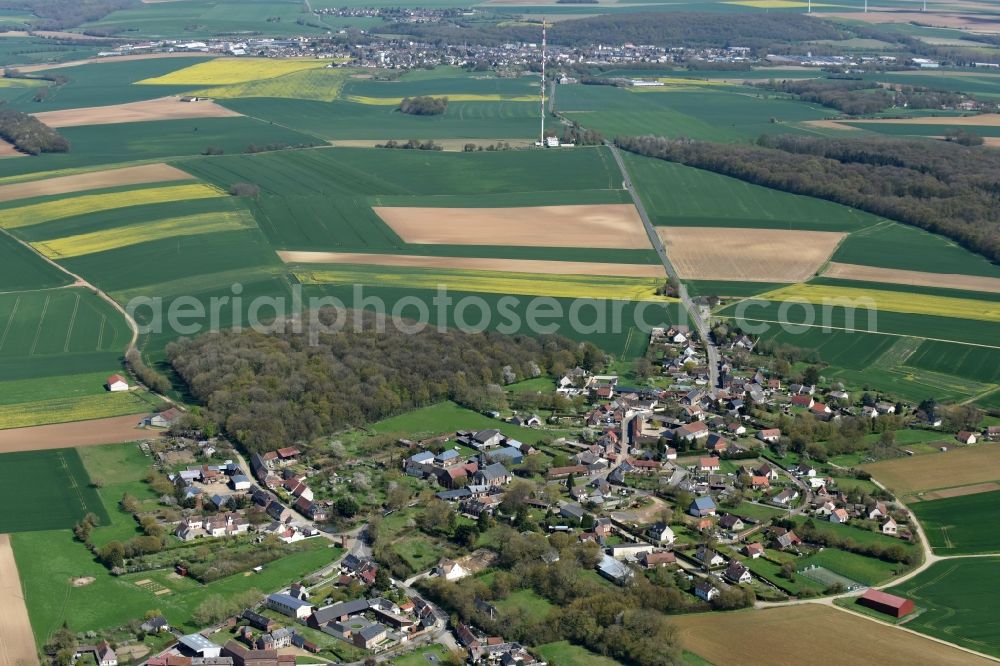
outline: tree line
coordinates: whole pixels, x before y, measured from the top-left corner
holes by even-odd
[[[768,187],[829,200],[912,225],[950,238],[994,261],[1000,260],[1000,153],[953,142],[869,138],[855,139],[764,135],[754,144],[726,144],[649,136],[616,138],[618,146],[635,153],[705,169]]]
[[[909,86],[899,86],[890,91],[882,87],[878,82],[860,79],[794,80],[772,80],[748,83],[756,88],[795,95],[801,100],[837,109],[851,115],[861,115],[877,113],[896,107],[935,109],[947,107],[954,108],[968,97],[960,93],[944,91],[935,91],[925,87]]]
[[[71,149],[69,141],[55,130],[33,116],[11,109],[0,109],[0,137],[12,144],[18,150],[33,155],[38,155],[42,153],[56,153],[67,152]]]
[[[224,331],[176,342],[167,347],[167,359],[203,406],[202,416],[252,451],[263,451],[301,441],[305,442],[348,426],[361,426],[394,414],[448,399],[478,407],[491,386],[541,375],[544,369],[584,363],[593,355],[588,347],[559,337],[508,336],[496,333],[472,333],[428,328],[409,335],[367,313],[347,313],[330,309],[314,313],[326,330],[335,330],[338,320],[343,325],[340,331],[325,333],[303,330],[288,322],[276,324],[274,333]]]

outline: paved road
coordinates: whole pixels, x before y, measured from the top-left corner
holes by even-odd
[[[719,380],[721,358],[717,345],[711,340],[709,326],[702,315],[700,308],[691,301],[685,285],[681,283],[679,277],[668,256],[664,245],[654,226],[651,222],[640,198],[634,187],[618,148],[611,143],[606,142],[618,166],[623,178],[623,184],[629,193],[644,225],[645,230],[665,269],[668,276],[676,280],[679,285],[679,296],[706,348],[711,387],[719,387]]]

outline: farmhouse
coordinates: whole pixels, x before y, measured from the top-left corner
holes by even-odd
[[[283,614],[300,620],[308,617],[312,614],[313,608],[309,603],[286,594],[272,594],[267,597],[266,602],[267,607]]]
[[[708,496],[703,496],[693,500],[688,510],[689,514],[696,517],[702,517],[714,515],[716,514],[716,506],[714,500]]]
[[[756,435],[757,439],[767,443],[775,443],[779,441],[781,436],[781,433],[780,429],[762,429]]]
[[[873,589],[869,589],[858,599],[857,603],[893,617],[900,618],[914,611],[914,601]]]
[[[178,422],[182,414],[177,408],[171,408],[154,415],[147,420],[147,424],[154,427],[167,428],[171,427]]]
[[[960,442],[964,444],[974,444],[977,442],[977,438],[975,434],[971,432],[967,431],[962,431],[957,434],[956,439]]]

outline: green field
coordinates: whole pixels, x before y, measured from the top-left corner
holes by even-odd
[[[0,454],[0,501],[6,509],[0,517],[0,532],[41,532],[47,530],[68,528],[88,513],[94,513],[103,522],[108,522],[108,515],[75,449],[52,449],[50,450]]]
[[[691,226],[790,229],[822,231],[854,231],[878,222],[879,218],[845,206],[814,198],[782,192],[719,174],[675,163],[625,152],[623,157],[630,175],[654,224],[666,226]]]
[[[789,345],[818,352],[823,361],[832,365],[857,370],[862,370],[867,368],[900,339],[894,336],[839,330],[825,330],[821,328],[810,328],[800,332],[785,330],[775,326],[761,337],[780,345]]]
[[[1000,580],[995,574],[1000,558],[973,558],[948,560],[934,563],[931,567],[898,587],[891,588],[889,592],[912,599],[922,612],[907,623],[906,628],[983,653],[1000,657],[1000,637],[996,630],[1000,618],[997,614],[995,601],[1000,591]]]
[[[794,100],[776,98],[738,85],[718,85],[698,87],[694,89],[678,89],[669,85],[659,89],[636,90],[609,86],[575,85],[558,87],[555,104],[561,114],[587,128],[599,131],[607,137],[645,135],[651,134],[673,138],[679,137],[718,141],[752,141],[762,134],[805,132],[792,123],[829,117],[834,112]]]
[[[880,584],[890,579],[901,565],[895,565],[891,563],[845,551],[830,548],[826,548],[795,563],[799,570],[812,565],[823,567],[840,575],[867,586]]]
[[[525,428],[504,423],[484,415],[459,406],[452,402],[444,402],[383,420],[369,426],[370,430],[379,434],[393,434],[412,439],[453,433],[458,430],[476,430],[498,428],[507,436],[532,445],[552,436],[552,431]]]
[[[53,266],[47,263],[15,240],[6,234],[0,232],[0,255],[4,260],[0,268],[0,283],[4,291],[17,291],[31,289],[40,289],[63,286],[72,282],[71,278]]]
[[[943,555],[994,553],[1000,551],[1000,523],[997,513],[1000,491],[995,491],[913,503],[910,508],[922,523],[928,540],[936,553]]]
[[[1000,349],[985,348],[928,340],[922,343],[912,355],[907,358],[906,366],[924,370],[953,374],[989,383],[1000,383]]]

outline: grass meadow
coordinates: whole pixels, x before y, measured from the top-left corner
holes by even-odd
[[[889,592],[912,599],[922,612],[905,624],[909,629],[989,655],[1000,656],[1000,637],[995,630],[1000,618],[997,613],[995,600],[1000,592],[1000,580],[995,574],[1000,558],[973,558],[948,560],[934,563],[931,567],[898,587],[890,588]]]
[[[1000,519],[997,514],[1000,491],[994,491],[913,503],[909,506],[922,523],[929,542],[936,553],[943,555],[953,555],[1000,552]]]

